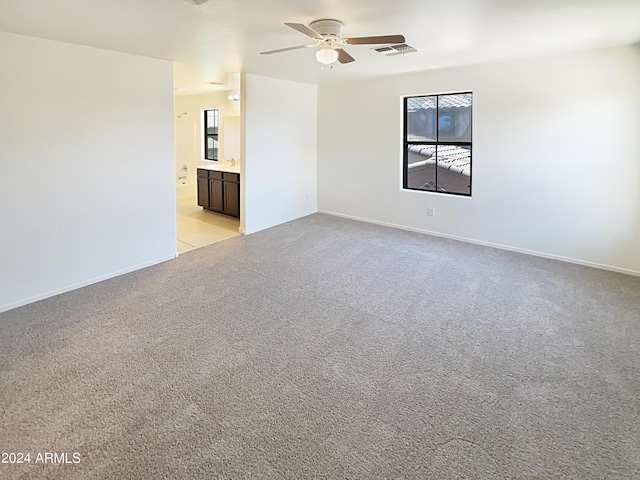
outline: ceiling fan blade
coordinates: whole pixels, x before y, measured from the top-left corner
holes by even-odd
[[[351,45],[370,44],[397,44],[405,42],[405,37],[401,35],[388,35],[384,36],[379,36],[361,37],[347,38],[343,39],[343,43]]]
[[[302,45],[284,48],[269,51],[261,52],[262,55],[265,55],[277,53],[293,50],[305,48],[315,47],[317,45],[313,44],[308,44],[310,45]]]
[[[319,40],[325,39],[318,33],[306,26],[307,25],[297,23],[285,22],[285,26],[286,25],[312,38]]]
[[[338,61],[343,64],[348,63],[355,61],[355,59],[347,52],[341,48],[334,48],[336,49],[334,50],[338,52]]]

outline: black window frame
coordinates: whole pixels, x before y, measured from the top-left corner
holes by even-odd
[[[472,193],[473,145],[473,91],[456,92],[403,96],[403,190],[415,191],[467,197],[471,197]],[[428,140],[420,140],[412,141],[408,140],[408,101],[413,98],[432,97],[436,97],[436,109],[435,118],[439,119],[439,111],[440,97],[459,95],[467,95],[471,95],[470,116],[470,129],[471,127],[470,140],[467,142],[461,142],[442,140],[438,140],[439,130],[436,120],[436,140],[432,141]],[[438,170],[436,153],[435,176],[435,189],[412,188],[408,186],[409,147],[412,145],[431,145],[435,146],[437,151],[438,146],[455,146],[468,147],[469,151],[469,193],[465,193],[450,191],[439,191],[437,179]]]
[[[219,109],[214,108],[212,109],[205,109],[203,112],[203,120],[204,154],[204,159],[208,161],[219,161],[219,149],[215,147],[214,151],[213,158],[209,158],[208,142],[211,137],[215,145],[219,145]],[[215,112],[215,125],[213,125],[214,130],[213,133],[208,133],[209,127],[209,112]]]

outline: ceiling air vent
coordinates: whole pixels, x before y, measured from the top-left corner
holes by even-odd
[[[406,44],[398,44],[396,45],[374,48],[373,49],[381,54],[386,56],[390,56],[401,55],[409,53],[417,52],[416,49]]]

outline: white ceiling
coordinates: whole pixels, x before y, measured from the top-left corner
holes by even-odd
[[[283,0],[209,0],[199,6],[195,0],[0,0],[0,30],[175,61],[175,85],[178,92],[189,93],[216,89],[207,82],[226,82],[231,74],[240,71],[302,82],[320,84],[373,75],[384,75],[558,52],[640,42],[640,0]],[[407,43],[419,51],[403,56],[385,57],[373,51],[370,46],[349,46],[345,48],[358,61],[321,70],[315,59],[313,49],[303,49],[265,56],[258,52],[313,42],[309,38],[284,25],[284,21],[307,24],[318,18],[337,18],[345,23],[343,35],[350,37],[395,34],[404,34]]]

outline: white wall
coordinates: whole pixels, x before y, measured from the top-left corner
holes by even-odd
[[[320,87],[318,174],[319,209],[326,212],[523,251],[638,274],[640,266],[640,49],[632,46],[490,65],[482,65],[397,76]],[[473,90],[473,198],[467,198],[401,190],[401,95],[462,91]],[[436,216],[428,217],[427,208],[435,208]]]
[[[239,147],[235,144],[227,148],[229,136],[227,130],[235,128],[239,131],[239,124],[240,106],[238,101],[232,101],[228,99],[229,91],[216,91],[208,93],[175,96],[175,180],[177,185],[183,184],[196,184],[196,168],[201,165],[210,164],[210,162],[203,160],[203,142],[202,133],[203,125],[202,110],[217,108],[219,112],[219,140],[220,148],[219,159],[239,158]],[[236,131],[237,143],[239,143],[240,132]],[[183,169],[186,164],[187,170]]]
[[[243,174],[241,178],[241,228],[244,233],[251,233],[314,213],[317,209],[317,86],[246,74],[242,83],[242,114]]]
[[[172,258],[176,256],[172,68],[170,62],[0,32],[0,167],[0,311]]]

